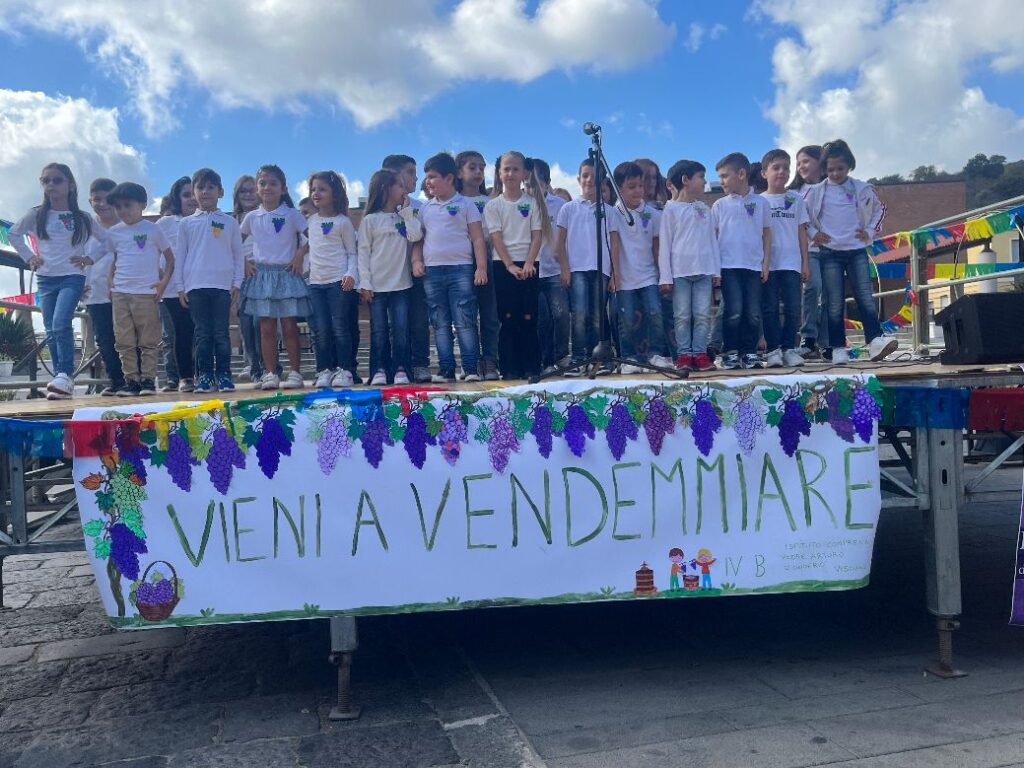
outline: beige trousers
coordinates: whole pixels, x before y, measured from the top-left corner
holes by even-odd
[[[159,306],[154,293],[148,295],[111,292],[116,350],[120,357],[125,377],[127,381],[152,380],[156,379],[161,330]],[[141,372],[139,368],[139,358],[141,358]]]

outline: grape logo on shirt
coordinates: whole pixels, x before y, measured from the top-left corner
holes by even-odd
[[[138,234],[133,237],[135,243],[140,250],[144,249],[146,247],[148,236],[145,234]]]
[[[693,209],[697,216],[701,219],[706,219],[708,210],[704,204],[698,201],[694,204]]]
[[[522,203],[517,205],[517,209],[522,217],[526,218],[529,216],[531,208],[530,204],[526,203]]]
[[[67,231],[74,231],[75,227],[74,218],[74,213],[69,212],[67,213],[58,213],[58,219]]]
[[[479,213],[483,214],[486,204],[486,200],[478,200],[474,201]]]
[[[334,225],[334,221],[324,221],[319,224],[323,235],[326,236],[332,231]]]
[[[211,231],[214,237],[219,237],[224,229],[224,223],[216,221],[211,221]]]
[[[640,217],[643,228],[646,229],[648,228],[652,215],[649,211],[645,210],[640,213]]]
[[[744,203],[744,207],[749,217],[753,217],[755,213],[756,209],[756,202],[747,202],[749,203]]]
[[[788,211],[796,201],[796,196],[788,193],[784,196],[783,204],[785,208],[783,209]]]
[[[275,217],[271,219],[276,233],[280,233],[282,230],[285,223],[285,217]]]
[[[405,221],[403,219],[399,218],[394,225],[397,232],[403,237],[407,237],[407,229]]]
[[[447,213],[453,217],[457,215],[460,211],[462,207],[457,204],[450,204],[446,206]]]
[[[856,197],[856,192],[855,188],[852,183],[842,185],[845,195],[848,202],[854,202]]]

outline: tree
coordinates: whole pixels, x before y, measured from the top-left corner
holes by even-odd
[[[938,177],[938,173],[934,165],[930,165],[926,166],[922,165],[917,167],[911,174],[911,180],[915,182],[931,181]]]
[[[897,173],[881,177],[873,177],[868,180],[868,182],[874,185],[880,185],[893,184],[906,183],[906,179],[901,175]]]
[[[968,160],[962,172],[965,177],[969,180],[980,179],[986,179],[991,180],[998,179],[1003,173],[1006,160],[1005,156],[997,155],[993,155],[990,157],[980,153]]]

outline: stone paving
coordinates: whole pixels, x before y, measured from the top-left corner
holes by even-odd
[[[326,620],[124,632],[113,632],[103,616],[84,555],[78,553],[12,557],[4,563],[7,611],[0,611],[0,768],[110,765],[128,768],[217,768],[274,766],[389,768],[427,766],[497,768],[824,766],[855,768],[1024,766],[1024,629],[1006,626],[1018,508],[1013,504],[973,503],[962,517],[965,613],[955,643],[958,664],[971,675],[950,682],[927,677],[920,670],[935,654],[933,623],[923,607],[923,553],[919,515],[905,512],[883,514],[871,586],[856,592],[508,609],[362,619],[353,679],[363,718],[350,724],[328,721],[336,674],[329,663]]]

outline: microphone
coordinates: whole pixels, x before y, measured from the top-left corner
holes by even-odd
[[[591,136],[598,133],[602,130],[600,125],[590,122],[586,122],[583,126],[583,131],[585,135]]]

